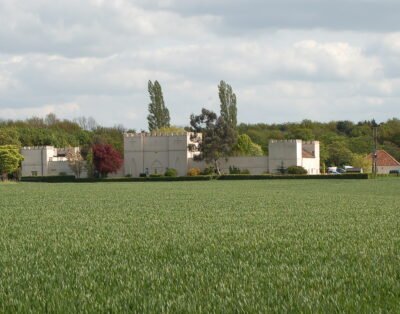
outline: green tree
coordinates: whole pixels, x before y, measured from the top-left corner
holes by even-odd
[[[13,127],[12,128],[6,127],[4,128],[0,128],[0,145],[13,145],[20,146],[21,144],[20,140],[19,139],[19,134],[17,129]]]
[[[159,129],[170,126],[170,118],[169,111],[165,105],[161,86],[158,81],[155,81],[154,84],[150,81],[148,83],[148,90],[151,102],[148,106],[149,114],[147,118],[148,120],[149,131],[153,131]]]
[[[237,131],[228,123],[225,120],[222,116],[218,117],[216,113],[203,108],[201,114],[196,116],[192,114],[190,118],[191,131],[193,131],[192,140],[198,143],[198,149],[200,154],[195,157],[196,160],[204,160],[208,163],[212,163],[214,166],[218,174],[221,174],[219,162],[221,158],[227,158],[232,155],[233,148],[237,141]],[[194,148],[192,146],[188,148]]]
[[[346,164],[350,164],[353,160],[353,154],[349,148],[348,148],[344,142],[333,142],[332,144],[328,145],[327,150],[329,155],[328,160],[328,164],[332,166],[342,166]]]
[[[8,174],[10,174],[18,170],[19,167],[24,158],[23,157],[20,153],[19,150],[18,146],[14,145],[2,145],[4,146],[0,146],[0,174],[2,178],[2,180],[6,179]]]
[[[165,134],[177,134],[186,132],[184,128],[175,126],[171,126],[167,127],[163,127],[154,131]]]
[[[237,99],[235,93],[233,93],[232,87],[224,81],[222,80],[218,87],[219,91],[220,107],[220,115],[232,128],[236,129],[237,125]]]
[[[356,168],[360,168],[363,169],[364,173],[371,173],[372,171],[372,158],[368,158],[368,155],[354,154],[353,155],[351,165]]]
[[[263,155],[263,151],[260,145],[253,143],[250,137],[247,134],[243,134],[238,137],[237,142],[233,149],[233,154],[236,156],[261,156]]]

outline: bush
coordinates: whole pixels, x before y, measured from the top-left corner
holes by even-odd
[[[163,176],[160,174],[150,174],[149,177],[152,178],[159,178]]]
[[[147,174],[145,173],[141,173],[140,172],[139,177],[143,178],[147,177]]]
[[[211,166],[210,167],[206,167],[201,173],[201,175],[214,175],[215,173],[215,168]]]
[[[287,168],[287,172],[288,174],[301,175],[305,175],[307,174],[307,170],[305,169],[301,166],[291,166]]]
[[[164,176],[165,175],[167,177],[177,177],[178,175],[178,173],[176,169],[172,168],[168,168],[165,172]]]
[[[197,176],[201,174],[201,170],[198,168],[190,168],[187,174],[189,176]]]
[[[229,174],[233,175],[238,174],[250,174],[250,171],[248,169],[244,169],[242,170],[239,168],[235,166],[230,166],[229,169]]]
[[[229,174],[233,175],[236,174],[241,174],[241,170],[237,167],[233,166],[229,166]]]

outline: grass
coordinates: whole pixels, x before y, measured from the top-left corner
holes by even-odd
[[[400,305],[400,179],[387,179],[351,181],[342,180],[322,181],[318,180],[145,183],[51,184],[26,183],[0,186],[0,313],[27,312],[213,312],[399,312]]]

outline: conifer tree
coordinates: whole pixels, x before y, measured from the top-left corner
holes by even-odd
[[[148,120],[149,131],[152,131],[170,126],[170,118],[169,111],[165,105],[161,86],[157,80],[153,84],[150,80],[148,83],[148,90],[151,102],[148,106],[149,114],[147,118]]]
[[[237,101],[235,93],[233,93],[232,87],[224,81],[222,80],[218,87],[219,91],[220,105],[220,115],[232,128],[236,129],[237,125]]]

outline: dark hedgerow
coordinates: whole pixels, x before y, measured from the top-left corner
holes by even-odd
[[[335,179],[367,179],[369,178],[368,174],[354,174],[332,175],[255,175],[239,174],[237,175],[229,175],[213,176],[205,175],[193,176],[173,177],[161,176],[139,177],[104,178],[85,178],[77,179],[73,176],[37,177],[23,177],[20,181],[27,182],[60,183],[84,183],[107,182],[161,182],[184,181],[200,181],[221,180],[276,180],[299,179],[328,179],[326,180]]]
[[[287,172],[288,174],[297,175],[305,175],[307,174],[307,170],[301,166],[291,166],[287,168]]]

